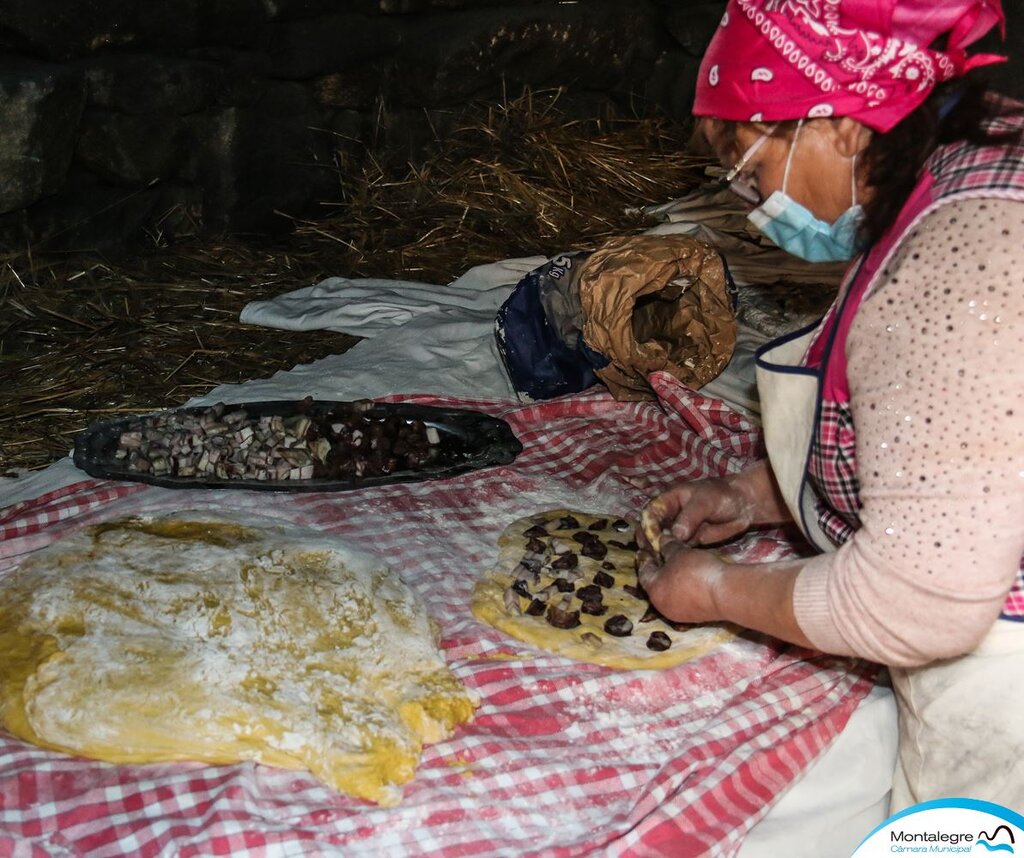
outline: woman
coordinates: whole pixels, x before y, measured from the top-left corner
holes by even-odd
[[[819,326],[768,345],[757,360],[768,461],[735,476],[680,485],[649,502],[643,516],[641,579],[656,607],[678,622],[728,621],[826,652],[868,658],[890,666],[900,714],[900,750],[892,801],[893,810],[937,797],[970,796],[1024,809],[1024,400],[1024,106],[959,86],[969,70],[1001,58],[967,54],[965,48],[1004,18],[998,1],[732,0],[703,61],[694,110],[704,135],[729,171],[729,185],[752,203],[751,220],[781,246],[809,260],[853,260],[836,303]],[[762,565],[728,564],[705,547],[757,526],[795,521],[820,555]]]

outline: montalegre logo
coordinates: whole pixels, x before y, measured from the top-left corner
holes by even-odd
[[[873,858],[881,856],[925,854],[929,855],[1024,856],[1024,816],[1006,807],[990,802],[964,798],[951,798],[926,802],[907,809],[891,817],[875,829],[860,845],[854,853],[854,858]]]

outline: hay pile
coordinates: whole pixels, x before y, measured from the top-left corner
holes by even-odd
[[[693,189],[703,178],[707,157],[687,154],[689,129],[652,119],[570,121],[557,109],[558,92],[538,95],[528,93],[510,103],[485,106],[482,113],[439,142],[437,153],[420,164],[387,168],[371,156],[360,169],[342,165],[341,206],[323,222],[297,224],[299,240],[319,238],[346,248],[349,270],[372,276],[404,276],[429,282],[448,282],[473,265],[513,256],[544,255],[596,246],[601,240],[648,226],[639,208],[673,199]],[[351,184],[344,177],[359,175]]]
[[[484,107],[417,165],[385,166],[370,153],[359,166],[339,159],[340,201],[325,206],[325,219],[300,222],[286,245],[194,241],[150,250],[117,265],[86,254],[36,258],[29,252],[0,256],[0,414],[0,474],[41,467],[66,454],[75,433],[92,422],[125,413],[140,413],[178,405],[222,383],[244,381],[347,350],[357,339],[327,332],[289,333],[240,325],[236,316],[247,302],[300,288],[331,275],[398,277],[446,283],[473,265],[502,258],[583,248],[645,225],[636,207],[668,200],[693,188],[707,162],[685,154],[687,131],[655,119],[576,122],[558,112],[557,92]]]
[[[262,376],[348,348],[358,340],[338,334],[270,332],[237,323],[238,311],[248,300],[308,285],[311,278],[285,253],[267,253],[235,244],[181,247],[115,266],[87,257],[34,260],[26,256],[0,257],[0,385],[0,474],[44,466],[68,452],[73,434],[91,423],[125,413],[142,413],[180,404],[218,384]]]

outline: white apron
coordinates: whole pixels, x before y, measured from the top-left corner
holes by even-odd
[[[968,655],[918,668],[890,668],[899,711],[899,752],[891,801],[891,813],[920,802],[944,797],[967,797],[992,801],[1024,813],[1024,623],[998,619],[979,647]],[[756,370],[766,448],[780,491],[794,519],[810,542],[823,552],[836,550],[818,525],[813,492],[806,485],[809,455],[820,401],[818,371],[800,366],[815,330],[804,329],[770,344],[757,354]]]

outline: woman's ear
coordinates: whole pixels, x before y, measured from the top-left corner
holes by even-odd
[[[844,157],[851,158],[858,155],[866,149],[871,139],[872,132],[869,127],[849,117],[842,117],[832,122],[835,139],[836,150]]]

